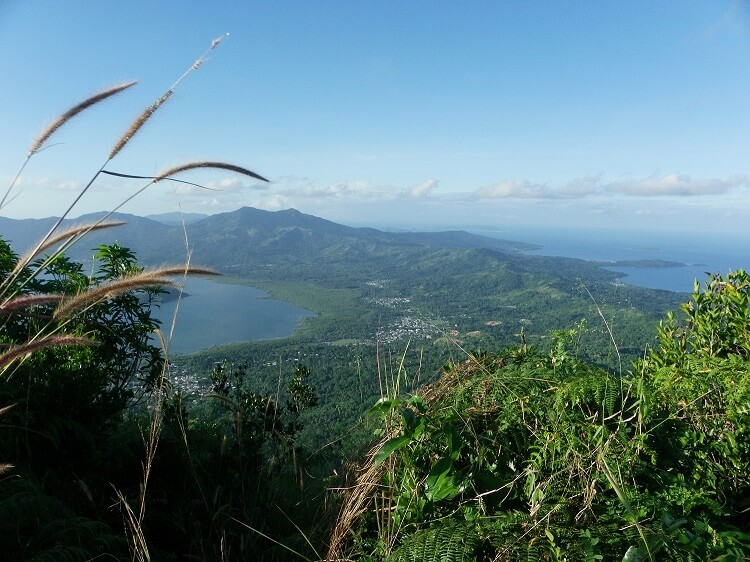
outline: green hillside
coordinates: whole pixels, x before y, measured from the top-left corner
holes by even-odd
[[[11,275],[17,257],[2,246],[3,287],[14,306],[2,330],[6,362],[0,414],[10,430],[0,431],[3,471],[15,477],[0,481],[0,520],[9,529],[0,546],[15,559],[56,556],[85,561],[98,554],[125,560],[132,540],[146,541],[152,560],[235,558],[274,560],[308,559],[431,560],[446,549],[457,559],[627,560],[672,559],[746,553],[744,425],[748,285],[741,273],[713,283],[683,309],[689,320],[658,323],[687,296],[623,285],[614,274],[589,261],[526,255],[527,245],[460,233],[393,233],[350,228],[293,211],[274,213],[246,209],[189,225],[194,261],[231,274],[224,282],[251,284],[316,312],[289,338],[217,347],[172,361],[169,371],[162,370],[163,353],[150,337],[152,288],[140,287],[113,295],[103,290],[122,273],[137,277],[136,254],[118,244],[102,247],[84,265],[59,257],[24,285],[30,270]],[[132,242],[142,263],[177,262],[182,228],[132,216],[115,238]],[[72,335],[75,345],[55,345],[16,362],[15,350],[31,336],[53,339],[58,332]],[[75,294],[97,296],[72,317],[58,313]],[[7,231],[18,240],[46,224],[33,221]],[[122,524],[129,505],[142,505],[143,515]],[[342,492],[358,478],[362,496]],[[60,292],[64,301],[27,301]],[[681,443],[680,455],[671,456],[671,442]],[[365,492],[373,487],[387,493],[376,498]],[[379,519],[384,500],[391,515]],[[112,511],[113,488],[120,508]],[[702,403],[713,418],[702,418]]]
[[[0,522],[0,548],[10,560],[130,559],[134,540],[154,560],[222,559],[419,561],[448,560],[744,560],[750,554],[747,426],[750,280],[743,271],[709,279],[705,288],[648,334],[655,342],[637,361],[608,368],[617,350],[607,338],[651,318],[644,310],[649,295],[675,298],[662,292],[629,291],[605,281],[591,282],[591,294],[621,299],[603,330],[587,325],[573,308],[574,324],[542,334],[539,323],[558,321],[567,304],[593,316],[600,313],[590,296],[569,290],[576,261],[542,259],[540,263],[567,265],[534,278],[528,269],[540,266],[534,259],[483,249],[427,249],[408,271],[423,283],[412,293],[426,315],[439,300],[460,308],[456,317],[473,328],[471,297],[422,276],[441,262],[463,290],[478,294],[488,285],[530,317],[509,347],[446,322],[441,337],[360,338],[356,332],[336,341],[321,341],[310,324],[290,339],[221,348],[185,359],[183,368],[164,369],[162,352],[148,336],[155,327],[148,308],[155,280],[139,270],[133,252],[116,244],[99,248],[91,275],[78,263],[60,257],[28,283],[29,269],[13,274],[17,256],[2,242],[0,264],[5,295],[2,352]],[[381,294],[389,284],[382,278],[365,287],[330,287],[294,280],[278,288],[316,305],[322,312],[317,322],[332,322],[336,315],[352,327],[361,326],[360,310],[409,304]],[[201,386],[183,386],[203,373]],[[115,292],[122,271],[128,283]]]
[[[591,328],[603,332],[605,326],[598,319],[597,305],[604,308],[621,352],[635,356],[651,341],[650,331],[658,318],[678,304],[681,297],[667,292],[624,286],[616,282],[617,275],[592,262],[523,254],[537,246],[458,232],[390,233],[368,228],[351,228],[293,210],[270,212],[245,207],[237,211],[208,217],[186,227],[193,263],[211,267],[226,275],[270,291],[275,296],[315,311],[319,316],[305,321],[296,337],[307,344],[347,340],[370,342],[379,338],[402,346],[410,339],[439,339],[455,332],[472,335],[465,345],[475,347],[490,344],[508,345],[516,340],[521,329],[536,343],[550,331],[588,318]],[[136,251],[141,263],[151,266],[184,261],[183,229],[139,217],[115,214],[112,218],[126,221],[125,225],[106,233],[93,233],[68,253],[77,260],[90,261],[91,247],[113,240]],[[22,249],[47,228],[51,220],[13,221],[2,219],[0,231]],[[404,324],[422,327],[411,331],[400,329]],[[91,220],[98,215],[88,215],[73,222]]]

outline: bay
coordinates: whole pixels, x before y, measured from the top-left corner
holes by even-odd
[[[724,275],[738,269],[750,270],[750,244],[729,233],[714,233],[702,231],[636,231],[632,230],[571,228],[532,228],[513,227],[500,230],[474,231],[483,235],[538,244],[542,248],[528,253],[540,255],[569,257],[601,262],[604,268],[623,274],[621,282],[643,287],[688,293],[692,291],[696,280],[702,283],[707,279],[707,274],[720,273]],[[680,263],[678,267],[638,267],[619,265],[606,265],[613,261],[657,260]]]
[[[313,312],[282,301],[270,299],[264,291],[249,286],[221,283],[198,277],[189,277],[183,289],[187,296],[162,303],[153,309],[154,317],[162,321],[162,332],[168,336],[176,309],[177,311],[175,327],[169,347],[170,354],[189,354],[208,347],[236,342],[274,339],[290,336],[304,317],[315,316]]]

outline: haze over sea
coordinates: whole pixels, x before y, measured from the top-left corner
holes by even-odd
[[[577,258],[605,262],[625,260],[660,260],[685,264],[679,267],[635,267],[615,266],[607,269],[623,273],[622,282],[638,286],[681,292],[692,292],[695,278],[702,282],[706,279],[706,272],[726,274],[731,270],[750,269],[750,244],[740,236],[723,233],[616,230],[576,228],[535,228],[513,227],[503,230],[480,230],[473,228],[472,232],[494,237],[533,243],[542,247],[531,254]]]

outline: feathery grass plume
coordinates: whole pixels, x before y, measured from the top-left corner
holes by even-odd
[[[115,144],[111,150],[108,159],[113,159],[135,135],[151,117],[173,94],[173,90],[170,89],[142,112],[131,124],[130,126]]]
[[[17,310],[30,307],[53,302],[58,302],[63,299],[63,295],[57,294],[41,294],[37,295],[26,295],[21,297],[17,297],[9,300],[4,303],[0,304],[0,316],[10,314]],[[0,414],[3,412],[0,409]]]
[[[92,223],[88,223],[81,225],[77,225],[55,235],[50,237],[41,244],[29,251],[20,258],[11,273],[11,277],[15,276],[24,267],[37,255],[41,252],[57,243],[62,241],[80,237],[92,231],[124,225],[125,221],[108,221],[110,222]]]
[[[102,91],[86,99],[74,106],[58,117],[40,133],[31,145],[23,162],[0,201],[0,209],[4,207],[9,196],[16,185],[22,173],[32,156],[41,150],[52,135],[71,119],[83,111],[112,96],[129,88],[137,83],[136,81],[130,81]]]
[[[179,84],[183,80],[191,73],[199,68],[207,58],[208,54],[228,35],[228,33],[218,38],[213,40],[210,47],[167,89],[167,91],[148,107],[134,120],[126,131],[114,145],[109,154],[109,160],[113,159],[127,144],[160,107],[171,97],[175,89]]]
[[[155,275],[146,272],[142,272],[131,276],[124,277],[112,282],[100,285],[71,297],[62,300],[52,316],[57,319],[69,316],[82,309],[91,306],[108,299],[135,290],[161,286],[177,286],[176,282],[166,277]]]
[[[84,100],[71,108],[56,119],[47,127],[42,131],[29,148],[28,154],[31,155],[37,153],[55,132],[71,119],[83,111],[104,100],[116,94],[129,88],[137,83],[136,81],[131,81],[110,88],[102,91]]]
[[[201,65],[206,59],[208,55],[228,34],[212,41],[211,46],[198,58],[194,64],[183,73],[161,97],[137,118],[115,145],[103,165],[99,168],[65,211],[58,219],[41,241],[37,247],[41,246],[52,234],[78,203],[105,168],[114,157],[153,114],[155,110],[163,104],[171,95],[180,82]],[[0,203],[0,209],[29,159],[28,156]]]
[[[62,300],[52,316],[56,318],[66,317],[81,309],[133,290],[159,286],[178,286],[177,282],[167,277],[173,275],[191,274],[214,275],[220,275],[213,270],[205,268],[178,266],[171,266],[149,270],[145,270],[133,275],[120,278],[109,283],[100,285],[72,297]]]
[[[170,176],[186,171],[203,168],[220,169],[231,171],[257,179],[261,181],[268,182],[269,180],[245,168],[231,164],[221,162],[205,161],[196,161],[172,167],[158,174],[154,178],[154,183],[158,182]]]
[[[155,276],[165,276],[188,275],[202,275],[219,276],[222,274],[212,269],[195,266],[177,265],[172,266],[164,266],[154,269],[144,270],[143,273],[148,273]]]
[[[0,355],[0,368],[7,366],[15,360],[44,348],[67,345],[82,345],[91,346],[100,345],[91,339],[76,336],[66,335],[53,335],[24,343],[10,348]]]

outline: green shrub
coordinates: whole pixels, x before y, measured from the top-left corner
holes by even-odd
[[[713,276],[682,308],[686,319],[678,323],[673,314],[658,328],[659,347],[650,351],[623,377],[582,362],[575,357],[576,330],[556,332],[552,351],[545,356],[525,346],[495,355],[474,356],[461,365],[451,365],[441,380],[412,397],[383,400],[371,410],[383,419],[386,434],[363,469],[358,485],[346,498],[328,556],[388,560],[741,560],[750,555],[747,508],[750,502],[748,442],[750,391],[750,310],[750,279],[742,270],[725,277]]]

